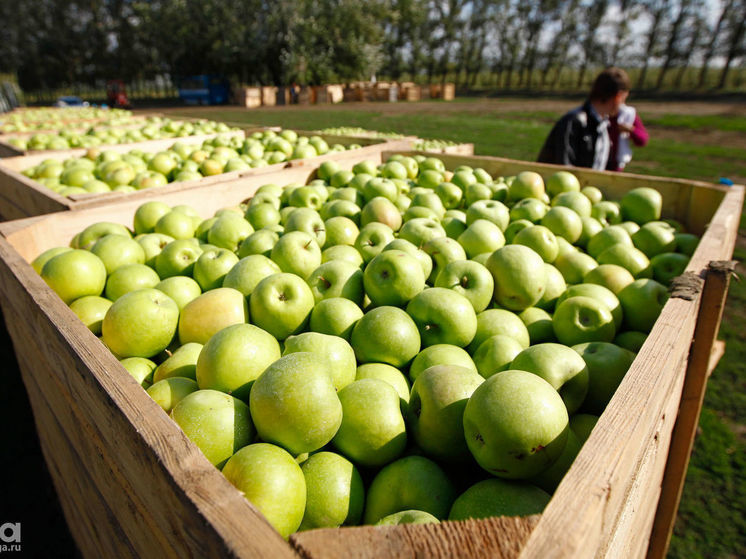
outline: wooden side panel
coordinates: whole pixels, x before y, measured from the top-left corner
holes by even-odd
[[[27,217],[31,215],[40,215],[69,210],[73,204],[71,200],[64,197],[13,170],[5,170],[0,162],[0,220],[5,221]]]
[[[250,556],[294,557],[293,551],[257,511],[209,462],[109,353],[15,252],[4,239],[0,239],[0,282],[4,312],[34,407],[37,427],[58,485],[65,493],[62,497],[69,521],[78,521],[73,534],[87,556],[100,557],[103,550],[118,550],[105,556],[219,557]]]
[[[393,527],[358,527],[339,530],[328,529],[297,533],[291,537],[291,542],[303,556],[312,559],[405,559],[413,557],[425,557],[437,559],[460,557],[495,559],[511,559],[516,557],[536,524],[539,516],[525,517],[505,517],[434,524],[404,525]]]

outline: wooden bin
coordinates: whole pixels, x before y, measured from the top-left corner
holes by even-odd
[[[261,89],[261,102],[262,106],[275,106],[277,103],[278,94],[279,92],[278,87],[274,86],[262,86]]]
[[[582,184],[593,184],[615,199],[636,186],[652,186],[663,192],[665,215],[681,219],[693,233],[705,233],[687,269],[696,277],[705,277],[704,293],[694,286],[685,298],[672,296],[608,407],[542,515],[523,518],[497,518],[437,524],[316,530],[295,534],[286,543],[243,496],[228,483],[62,301],[46,285],[27,263],[43,250],[64,243],[85,226],[100,220],[130,224],[139,201],[130,200],[106,206],[42,216],[0,225],[0,301],[31,402],[42,448],[71,530],[84,556],[250,557],[361,558],[386,557],[585,558],[589,557],[645,557],[687,369],[687,383],[695,361],[709,365],[712,338],[704,335],[716,309],[700,304],[709,292],[725,297],[707,270],[709,261],[731,258],[744,196],[744,186],[728,188],[690,181],[576,170]],[[160,199],[169,204],[192,204],[205,218],[221,207],[233,205],[252,195],[261,183],[303,182],[313,176],[314,169],[301,165],[281,172],[188,191],[165,193]],[[561,167],[493,158],[441,156],[449,169],[461,164],[481,167],[495,175],[510,175],[532,168],[546,175]],[[360,159],[353,151],[336,154],[341,167],[349,170]],[[390,154],[378,151],[379,163]]]
[[[0,220],[9,220],[112,203],[127,199],[143,201],[159,198],[170,192],[178,192],[202,186],[231,181],[239,177],[267,174],[289,166],[312,166],[331,158],[340,157],[342,154],[330,154],[302,160],[294,160],[264,167],[221,174],[192,181],[175,182],[159,187],[129,193],[115,192],[98,194],[63,196],[27,177],[19,172],[48,158],[49,154],[0,159]],[[412,144],[399,141],[387,142],[382,140],[329,136],[321,135],[332,143],[347,145],[354,143],[361,144],[361,148],[353,150],[356,157],[379,157],[380,151],[395,149],[411,149]],[[154,152],[168,149],[177,139],[167,139],[133,144],[119,144],[106,149],[121,152],[137,149]],[[85,148],[56,153],[55,156],[62,158],[85,155]],[[181,139],[186,143],[199,143],[218,134],[214,135],[197,136]],[[266,128],[246,128],[247,133]],[[236,134],[243,137],[243,131],[222,134]],[[310,131],[303,135],[314,135]]]

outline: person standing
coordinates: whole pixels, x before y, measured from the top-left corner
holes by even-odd
[[[601,72],[594,81],[588,99],[580,106],[566,113],[552,128],[538,156],[538,162],[591,168],[599,170],[607,169],[610,147],[608,128],[610,115],[616,114],[626,99],[630,89],[629,78],[624,70],[614,67],[609,67]]]
[[[622,171],[632,157],[632,152],[630,140],[638,147],[643,147],[647,144],[649,136],[635,108],[623,103],[615,115],[610,116],[608,130],[610,142],[610,150],[606,170]]]

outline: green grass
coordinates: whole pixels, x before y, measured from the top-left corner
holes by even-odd
[[[746,316],[746,280],[733,279],[720,333],[727,345],[726,353],[709,381],[703,411],[668,557],[672,559],[728,559],[746,556],[746,340],[743,334]],[[505,112],[499,110],[499,103],[487,113],[468,112],[465,101],[459,100],[458,109],[439,112],[436,104],[422,103],[423,111],[405,112],[378,110],[352,110],[347,108],[313,109],[208,110],[184,110],[184,115],[310,130],[338,126],[352,126],[474,143],[477,154],[533,161],[554,121],[560,115],[545,110]],[[746,182],[746,147],[743,141],[732,143],[697,133],[704,130],[730,134],[746,131],[746,116],[660,114],[649,117],[642,113],[651,136],[649,145],[637,151],[627,171],[715,182],[720,176]],[[746,246],[738,245],[734,258],[746,261]],[[746,235],[746,219],[741,220],[741,234]]]

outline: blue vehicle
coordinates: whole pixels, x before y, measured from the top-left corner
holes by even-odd
[[[76,96],[62,96],[57,99],[54,104],[55,107],[88,107],[89,105],[88,101],[83,101],[80,97]]]
[[[230,86],[228,81],[225,77],[214,75],[198,75],[186,77],[179,82],[179,96],[186,104],[195,105],[211,105],[224,104],[229,101],[230,91]]]

